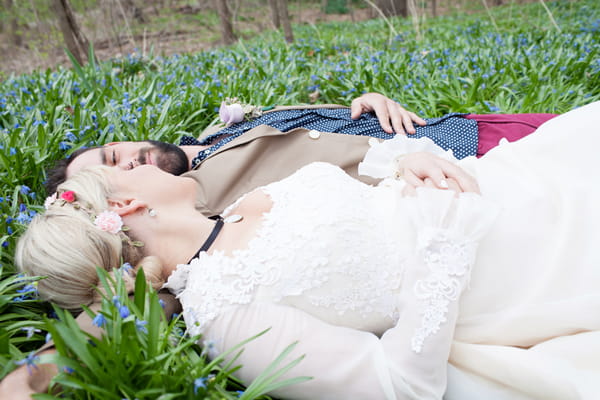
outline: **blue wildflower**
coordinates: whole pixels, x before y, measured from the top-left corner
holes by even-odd
[[[94,318],[92,322],[93,324],[94,325],[98,327],[103,327],[106,323],[106,319],[102,313],[98,313]]]
[[[158,301],[161,307],[164,309],[166,305],[164,301],[161,299],[158,300]]]
[[[71,148],[71,145],[69,143],[65,142],[60,142],[59,145],[59,149],[65,151],[63,150],[67,150]]]
[[[21,194],[26,195],[30,193],[31,189],[31,188],[26,185],[21,185],[20,190]],[[23,211],[22,209],[21,211]]]
[[[120,268],[121,272],[130,275],[133,268],[132,267],[130,263],[126,262],[122,264]]]
[[[121,296],[115,295],[112,299],[113,304],[118,308],[121,306],[120,297]]]
[[[47,343],[52,340],[52,336],[51,333],[47,333],[45,337],[45,343]]]
[[[12,147],[11,147],[9,151],[9,155],[11,155],[11,156],[16,154],[16,149]]]
[[[123,305],[119,307],[119,313],[122,319],[127,318],[130,314],[130,312],[127,306]]]
[[[143,333],[147,334],[148,332],[146,326],[148,322],[144,320],[142,320],[136,319],[135,324],[137,330]]]
[[[37,295],[37,288],[35,284],[36,283],[32,284],[27,284],[23,287],[20,289],[16,290],[17,293],[25,294],[26,293],[32,293],[36,295]]]
[[[70,374],[74,373],[74,369],[71,368],[67,366],[66,365],[63,369],[64,372],[68,374]]]
[[[32,368],[37,369],[38,369],[37,365],[35,365],[39,360],[39,356],[35,355],[35,353],[31,352],[26,358],[18,361],[15,361],[15,364],[20,365],[26,365],[29,375],[32,375]]]
[[[41,330],[30,326],[29,327],[25,327],[21,328],[21,330],[26,332],[26,336],[28,340],[29,339],[36,333],[40,333],[41,331]]]
[[[194,394],[197,394],[199,389],[202,388],[202,389],[206,389],[206,383],[207,379],[206,377],[202,377],[194,380]]]
[[[31,222],[32,218],[28,213],[24,212],[20,212],[16,218],[16,221],[20,223],[25,225]]]

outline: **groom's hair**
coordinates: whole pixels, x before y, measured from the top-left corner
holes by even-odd
[[[67,169],[70,164],[80,155],[90,150],[100,147],[101,146],[95,146],[97,147],[82,148],[75,151],[69,156],[63,159],[56,161],[53,167],[47,170],[47,178],[45,184],[45,188],[48,195],[51,195],[56,192],[58,186],[62,183],[67,179]]]

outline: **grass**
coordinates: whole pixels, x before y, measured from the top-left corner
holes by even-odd
[[[593,0],[545,3],[559,27],[554,27],[545,8],[539,3],[523,5],[512,4],[470,15],[455,14],[434,19],[420,19],[418,41],[411,20],[391,19],[393,32],[384,20],[372,20],[361,23],[332,23],[294,27],[297,41],[288,46],[277,32],[268,32],[227,48],[166,58],[134,54],[97,65],[44,71],[7,78],[0,85],[0,282],[0,379],[16,366],[15,361],[22,360],[44,341],[48,330],[59,343],[61,337],[84,338],[60,311],[61,321],[52,320],[53,309],[35,298],[35,283],[16,274],[12,262],[16,239],[43,202],[44,168],[78,148],[111,141],[153,139],[176,142],[182,134],[198,135],[203,128],[215,122],[218,105],[226,97],[239,97],[243,102],[265,105],[306,103],[318,92],[318,102],[349,103],[351,99],[367,91],[382,92],[423,116],[434,117],[449,112],[491,113],[543,112],[560,113],[600,99],[600,4]],[[144,346],[145,335],[136,330],[135,319],[147,321],[148,332],[162,332],[156,340],[165,356],[184,351],[183,363],[168,371],[195,370],[195,376],[177,382],[157,381],[151,378],[168,370],[166,364],[150,364],[131,357],[120,360],[144,371],[135,385],[118,393],[125,398],[156,398],[152,388],[161,387],[175,398],[192,397],[196,383],[216,382],[210,389],[225,397],[235,397],[240,387],[232,386],[226,372],[214,379],[215,370],[193,366],[209,364],[190,338],[173,342],[174,325],[149,319],[141,304],[157,304],[150,290],[144,290],[133,304],[124,299],[119,300],[133,310],[129,320],[112,311],[110,298],[105,303],[106,315],[128,339],[128,346]],[[98,374],[91,366],[109,360],[99,352],[84,361],[86,344],[78,350],[63,347],[61,362],[76,372],[62,372],[58,379],[73,398],[85,398]],[[96,346],[114,345],[112,335]],[[66,359],[77,359],[78,364],[69,364]]]

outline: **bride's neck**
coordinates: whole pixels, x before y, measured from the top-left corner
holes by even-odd
[[[146,219],[144,228],[134,230],[136,238],[144,243],[144,252],[148,255],[152,255],[158,257],[164,267],[165,274],[169,275],[179,264],[186,264],[202,245],[214,227],[215,221],[208,219],[195,210],[187,213],[181,212],[169,212],[165,210],[159,213],[154,217]]]

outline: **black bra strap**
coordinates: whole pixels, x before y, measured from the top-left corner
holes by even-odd
[[[207,251],[213,243],[217,237],[221,230],[224,224],[223,219],[219,217],[216,222],[210,234],[206,240],[201,247],[188,262],[188,264],[195,258],[197,258],[202,251]]]

